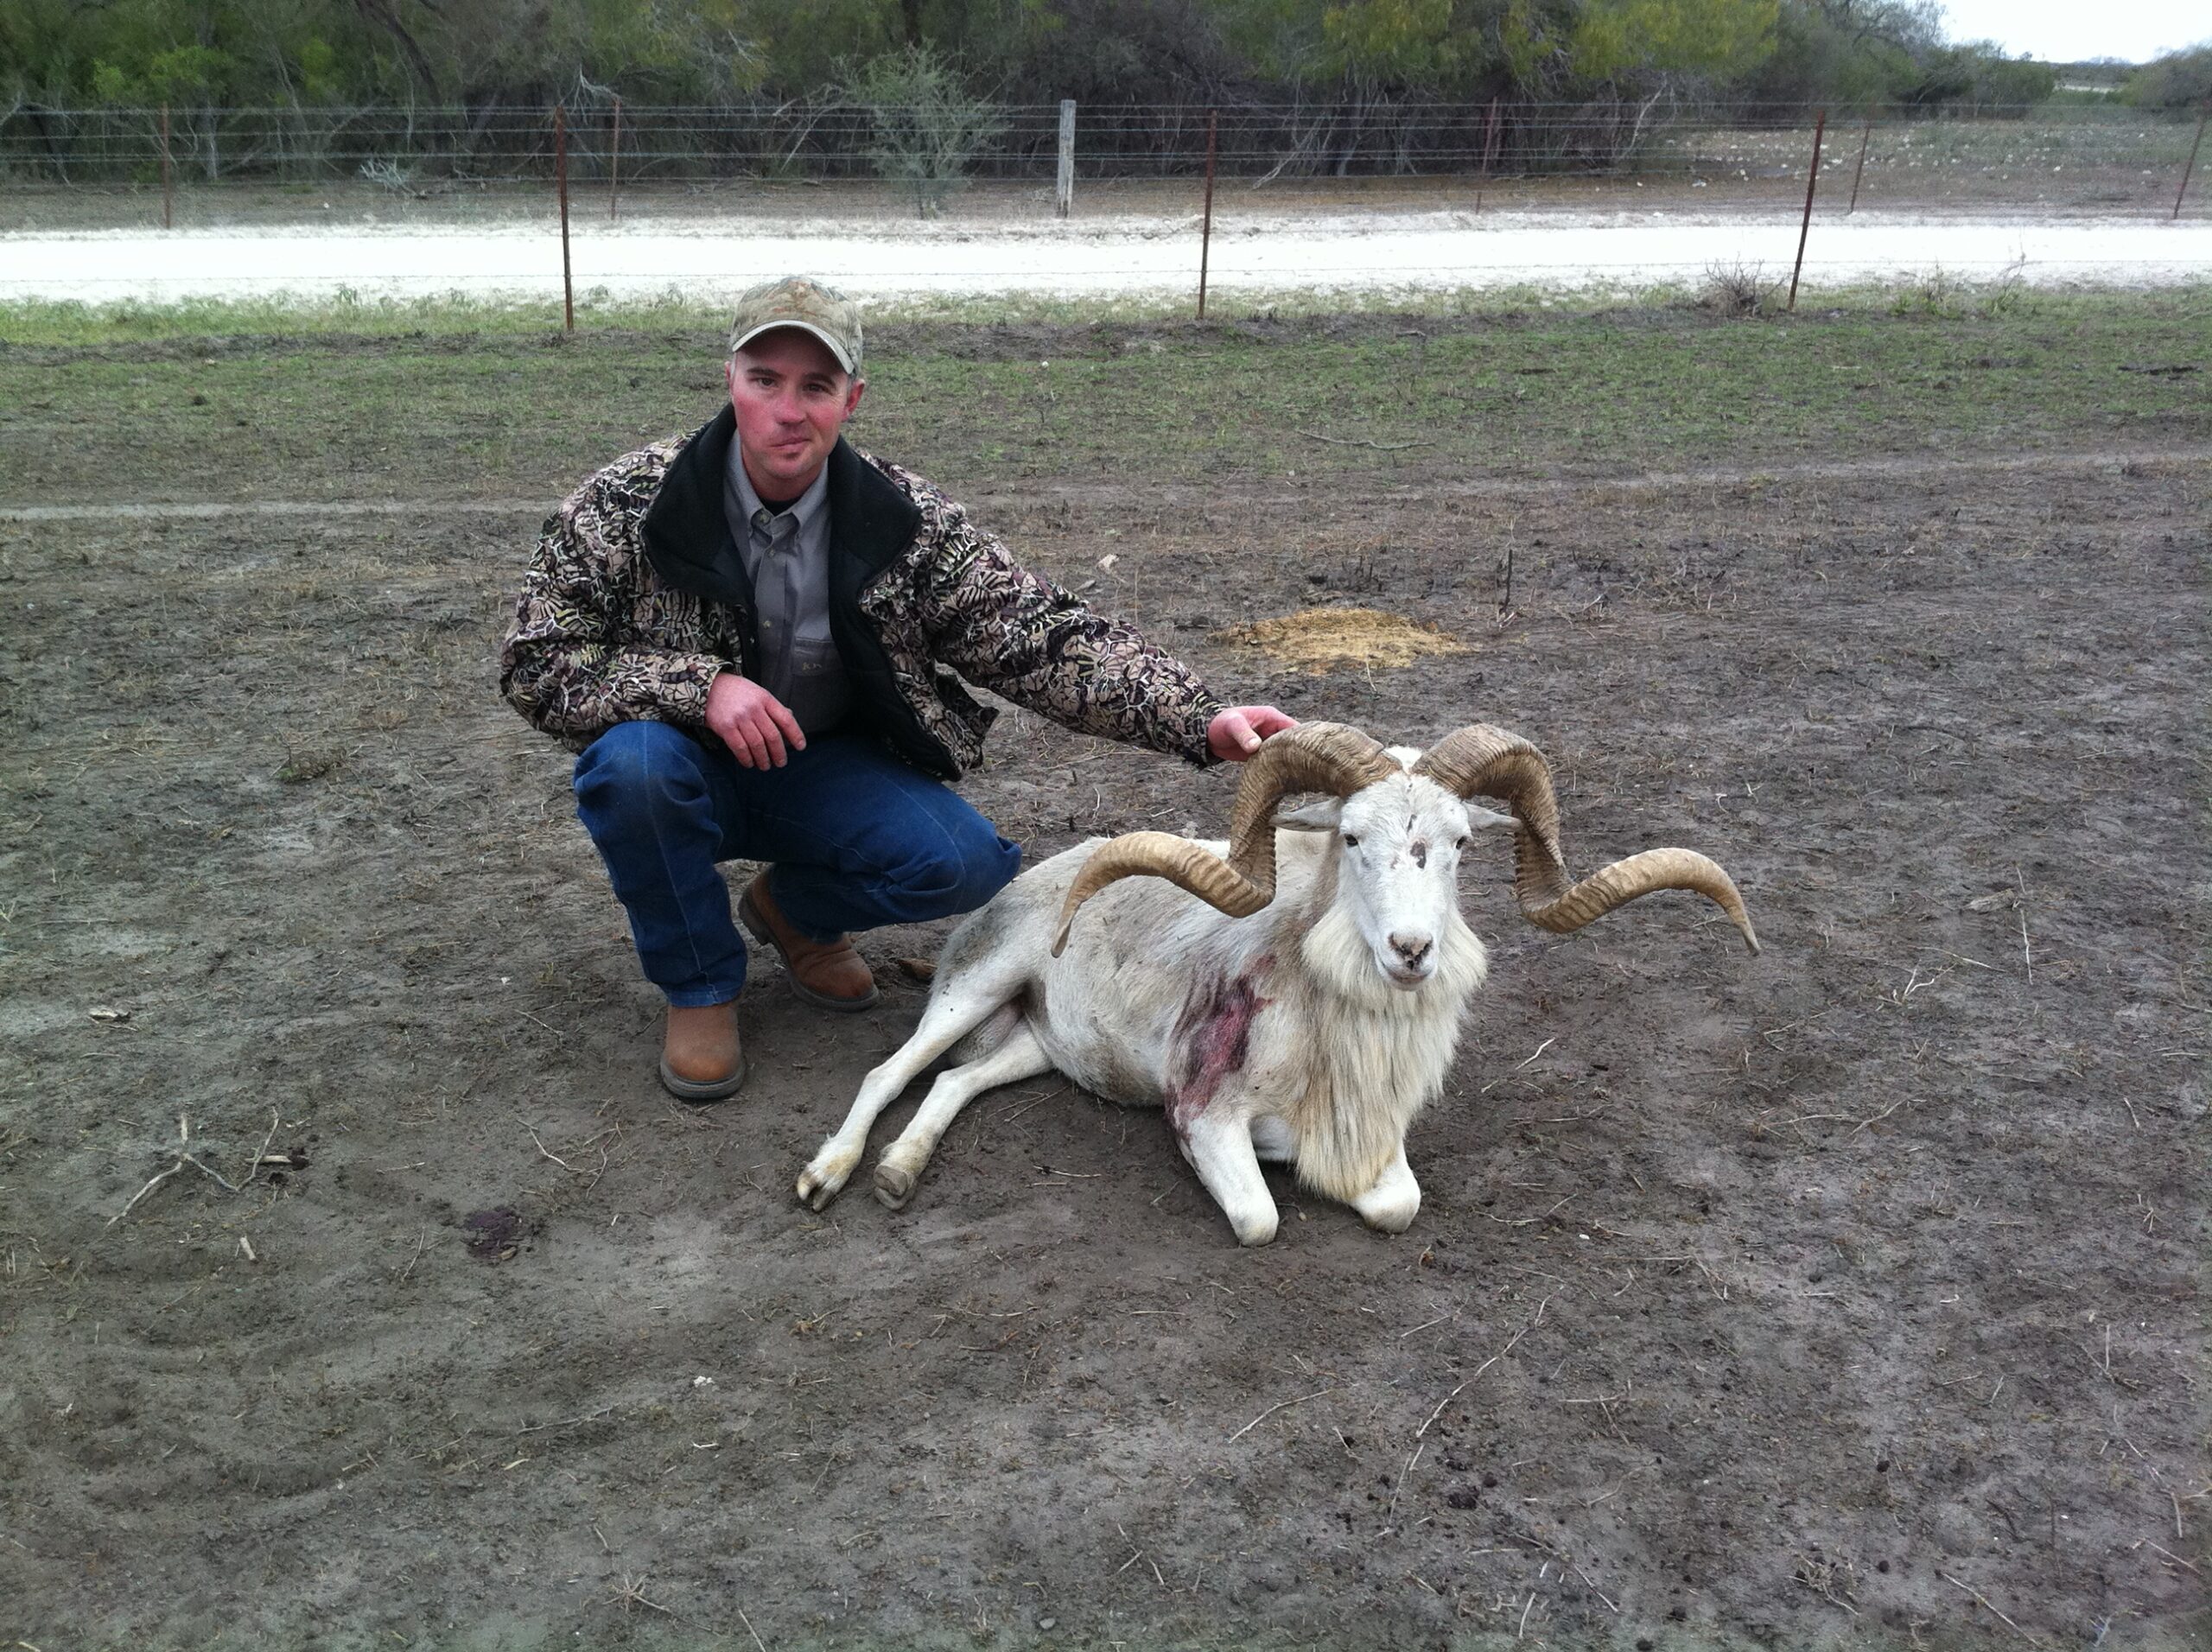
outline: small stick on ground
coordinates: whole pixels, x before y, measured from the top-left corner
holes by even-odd
[[[105,1225],[104,1232],[116,1225],[149,1192],[160,1183],[183,1168],[183,1163],[180,1160],[149,1180],[130,1201]]]
[[[626,1616],[633,1603],[667,1616],[675,1616],[668,1608],[651,1600],[643,1592],[649,1577],[644,1576],[633,1578],[626,1572],[615,1593],[609,1598],[611,1604],[620,1604]]]
[[[1405,1479],[1426,1448],[1425,1442],[1417,1445],[1403,1466],[1394,1487],[1391,1497],[1386,1508],[1385,1521],[1389,1520],[1392,1516]]]
[[[1473,1379],[1470,1378],[1461,1382],[1440,1401],[1427,1420],[1416,1432],[1415,1439],[1419,1439],[1426,1433],[1427,1428],[1435,1423],[1446,1407]]]
[[[1313,440],[1328,444],[1365,448],[1379,451],[1397,451],[1431,445],[1429,442],[1423,440],[1398,442],[1380,442],[1365,439],[1335,437],[1313,431],[1300,429],[1297,433]]]
[[[1551,1296],[1548,1294],[1540,1303],[1536,1315],[1528,1325],[1516,1332],[1498,1352],[1484,1361],[1476,1371],[1459,1384],[1443,1398],[1414,1434],[1415,1440],[1421,1439],[1428,1427],[1435,1423],[1451,1401],[1466,1387],[1508,1355],[1522,1337],[1541,1323]]]
[[[279,1114],[277,1109],[272,1109],[271,1123],[263,1142],[250,1162],[248,1172],[239,1185],[240,1188],[251,1185],[268,1153],[269,1147],[279,1126]]]
[[[2145,1539],[2144,1543],[2171,1561],[2185,1568],[2194,1573],[2198,1573],[2200,1569],[2196,1566],[2168,1550],[2153,1540]]]
[[[1484,1362],[1473,1375],[1478,1378],[1491,1366],[1510,1353],[1520,1340],[1541,1323],[1551,1295],[1547,1295],[1540,1303],[1536,1315],[1530,1322],[1514,1335],[1499,1352]]]
[[[187,1150],[190,1141],[188,1116],[180,1115],[180,1146],[175,1162],[167,1169],[153,1177],[103,1228],[103,1234],[111,1229],[156,1186],[186,1166],[190,1166],[235,1194],[241,1188],[207,1166]]]
[[[543,1156],[574,1173],[574,1168],[564,1160],[547,1149],[533,1127],[524,1119],[525,1128]]]
[[[617,1408],[613,1404],[597,1411],[575,1417],[546,1424],[529,1426],[514,1431],[517,1437],[534,1433],[574,1426],[596,1420],[611,1413]]]
[[[1904,1103],[1904,1099],[1895,1102],[1878,1114],[1859,1121],[1848,1134],[1854,1135],[1860,1131],[1869,1129],[1872,1124],[1885,1119]]]
[[[236,1193],[241,1191],[240,1187],[189,1153],[180,1154],[180,1164],[192,1166],[215,1181],[227,1191]]]
[[[1599,1589],[1579,1565],[1573,1565],[1573,1570],[1610,1610],[1618,1615],[1621,1608]]]
[[[2009,1628],[2020,1634],[2025,1634],[2016,1623],[1997,1608],[1978,1590],[1940,1570],[1937,1575],[1970,1595],[1980,1604],[1988,1610]]]
[[[737,1609],[741,1618],[753,1639],[759,1652],[768,1652],[757,1630],[752,1624],[743,1608],[740,1605]]]
[[[1279,1411],[1336,1391],[1332,1388],[1283,1401],[1266,1409],[1230,1436],[1227,1443],[1233,1443],[1269,1416]]]
[[[418,1229],[418,1241],[412,1256],[396,1277],[395,1283],[404,1283],[410,1274],[424,1249],[427,1241],[427,1226]]]

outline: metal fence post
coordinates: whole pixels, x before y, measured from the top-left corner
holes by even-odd
[[[1482,139],[1482,181],[1491,182],[1491,168],[1497,165],[1497,98],[1491,99],[1491,128]],[[1476,206],[1482,206],[1482,194],[1476,193]]]
[[[1862,135],[1862,143],[1856,164],[1850,202],[1847,213],[1855,213],[1873,120],[1870,114],[1866,119]]]
[[[1064,219],[1071,214],[1074,176],[1074,149],[1076,101],[1064,98],[1059,105],[1058,149],[1056,189],[1056,216]]]
[[[619,195],[619,169],[622,105],[620,97],[613,98],[612,119],[612,137],[610,152],[610,177],[609,216],[611,220],[616,217]]]
[[[1205,317],[1210,246],[1211,204],[1213,194],[1217,152],[1217,111],[1210,111],[1209,115],[1202,235],[1201,266],[1198,295],[1197,316],[1201,321]]]
[[[2177,220],[2185,194],[2203,138],[2208,121],[2212,119],[2212,102],[2209,102],[2200,116],[2199,124],[2189,160],[2186,164],[2170,220]]]
[[[575,328],[569,234],[565,105],[555,105],[556,180],[559,206],[564,300],[564,328],[571,334]]]
[[[1818,113],[1800,238],[1786,308],[1793,312],[1809,226],[1809,220],[1817,180],[1826,113],[1824,107]]]
[[[173,226],[173,196],[172,164],[170,152],[170,121],[168,107],[165,103],[162,107],[160,135],[163,203],[162,224],[166,231]]]

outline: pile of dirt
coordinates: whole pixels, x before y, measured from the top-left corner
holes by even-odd
[[[1380,610],[1363,607],[1318,607],[1215,632],[1215,639],[1258,648],[1275,663],[1317,674],[1341,665],[1369,668],[1404,666],[1427,656],[1461,654],[1471,651],[1467,645],[1436,626]]]

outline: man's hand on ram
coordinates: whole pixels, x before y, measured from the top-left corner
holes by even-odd
[[[1296,720],[1273,706],[1245,706],[1227,708],[1216,715],[1208,726],[1208,743],[1211,756],[1221,761],[1243,762],[1257,752],[1265,738],[1296,726]]]

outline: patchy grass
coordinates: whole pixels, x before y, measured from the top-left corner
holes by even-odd
[[[1014,315],[985,326],[908,315],[878,321],[857,440],[963,486],[1018,477],[1239,478],[1591,474],[1683,465],[1750,467],[1837,455],[2202,441],[2212,434],[2212,289],[2100,296],[1946,287],[1732,322],[1684,304],[1298,316],[1264,312],[1204,323],[1128,319],[1075,323]],[[671,307],[564,336],[507,311],[365,307],[357,331],[328,311],[295,328],[254,310],[100,313],[49,307],[9,313],[0,359],[0,448],[17,502],[147,497],[368,498],[551,493],[623,448],[696,424],[719,394],[720,316]]]
[[[39,300],[0,303],[0,346],[98,347],[134,343],[346,339],[406,341],[506,339],[540,344],[563,333],[560,303],[461,294],[415,297],[358,296],[340,289],[337,297],[317,301],[294,293],[245,299],[207,298],[105,304]],[[1537,285],[1415,291],[1216,293],[1209,321],[1216,327],[1362,317],[1399,317],[1415,321],[1508,324],[1547,317],[1562,323],[1630,310],[1665,310],[1699,300],[1710,283],[1707,278],[1682,283],[1593,284],[1573,291]],[[895,330],[928,322],[984,328],[1191,322],[1191,295],[1154,292],[1111,296],[1019,292],[990,295],[919,294],[867,302],[869,327]],[[728,322],[726,306],[700,303],[674,289],[652,298],[612,298],[602,287],[577,294],[577,341],[639,333],[677,333],[715,339]],[[1985,282],[1948,276],[1961,313],[2014,304],[2056,318],[2121,306],[2212,302],[2212,282],[2156,293],[2085,292],[2022,288],[2015,279]],[[1878,312],[1912,295],[1923,281],[1904,279],[1802,295],[1802,314]]]

